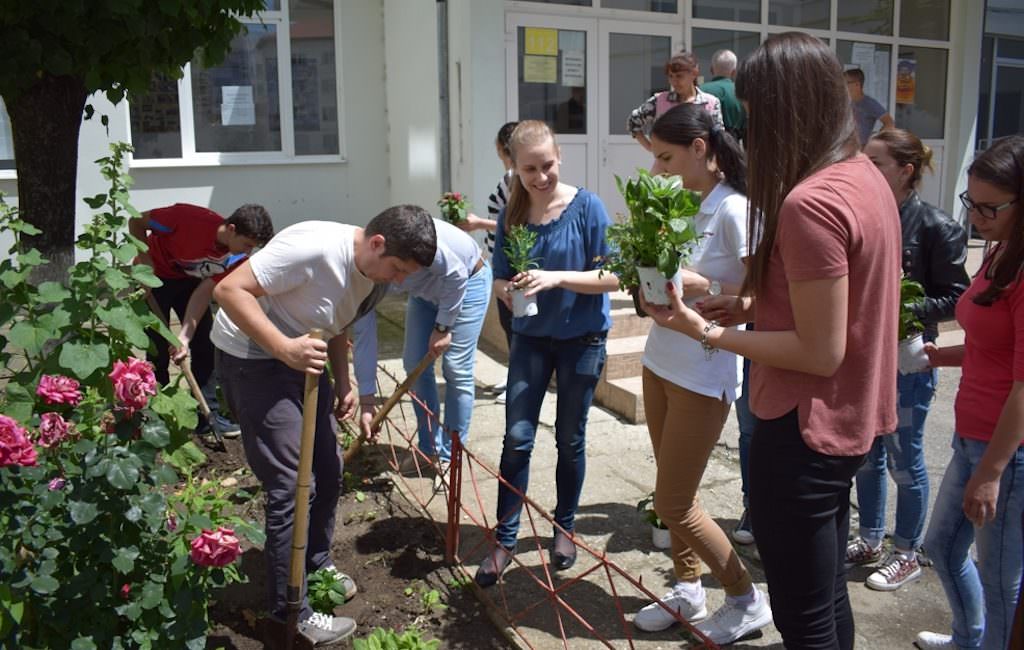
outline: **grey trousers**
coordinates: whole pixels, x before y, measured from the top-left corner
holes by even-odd
[[[261,481],[265,494],[266,540],[264,552],[267,563],[269,610],[272,615],[284,618],[286,611],[286,593],[289,574],[302,420],[302,412],[305,375],[276,360],[251,360],[238,358],[217,349],[216,362],[225,397],[240,426],[246,458],[256,477]],[[335,435],[336,425],[333,415],[333,391],[326,372],[319,381],[317,420],[313,458],[313,478],[310,497],[309,530],[305,569],[307,574],[332,564],[330,546],[334,530],[336,505],[341,492],[342,460]],[[304,580],[300,621],[313,614],[308,602]]]

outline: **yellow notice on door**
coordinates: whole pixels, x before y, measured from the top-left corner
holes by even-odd
[[[558,52],[558,30],[547,28],[539,28],[525,27],[524,44],[524,54],[529,55],[557,56]]]
[[[557,83],[557,57],[545,56],[535,56],[527,55],[523,57],[523,81],[529,83]]]

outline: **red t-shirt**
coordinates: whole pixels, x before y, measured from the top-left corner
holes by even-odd
[[[962,375],[955,402],[956,432],[962,437],[989,442],[1014,382],[1024,380],[1024,283],[1018,282],[1012,284],[1003,291],[1001,297],[988,307],[975,304],[972,299],[987,288],[992,281],[984,277],[990,263],[986,260],[968,288],[961,296],[956,306],[956,317],[965,334],[965,351],[962,366]]]
[[[189,204],[178,203],[168,207],[149,210],[147,226],[150,231],[147,241],[157,277],[167,279],[177,279],[189,277],[220,279],[238,259],[216,241],[217,230],[224,220],[219,214],[206,208]]]
[[[788,283],[848,276],[849,294],[846,354],[836,373],[829,378],[752,363],[750,407],[762,419],[779,418],[797,407],[801,432],[806,444],[819,453],[836,456],[852,456],[867,453],[875,436],[896,430],[897,325],[899,298],[901,231],[897,205],[885,180],[866,156],[860,155],[828,167],[800,182],[785,198],[779,213],[778,228],[763,288],[757,297],[756,326],[757,331],[786,331],[795,329]]]

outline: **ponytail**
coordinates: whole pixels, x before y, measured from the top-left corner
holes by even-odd
[[[747,191],[747,171],[745,154],[735,137],[725,129],[716,124],[711,128],[709,141],[711,151],[718,167],[724,176],[726,183],[741,194],[746,195]]]
[[[510,195],[505,210],[504,228],[507,235],[513,227],[519,225],[523,225],[527,222],[530,198],[528,192],[517,174],[512,174],[510,182]]]

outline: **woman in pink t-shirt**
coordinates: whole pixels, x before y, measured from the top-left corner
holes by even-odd
[[[849,525],[849,495],[853,477],[876,436],[896,428],[896,337],[900,270],[900,220],[893,195],[881,174],[860,151],[840,64],[833,52],[816,37],[793,32],[772,36],[742,62],[736,81],[737,96],[747,105],[750,217],[748,235],[757,245],[740,298],[706,299],[702,315],[686,307],[675,295],[672,306],[651,314],[657,322],[699,340],[709,354],[720,348],[751,358],[750,406],[757,420],[751,442],[749,476],[749,510],[768,584],[775,623],[788,648],[852,649],[855,628],[846,587],[844,561]],[[755,332],[725,328],[726,323],[755,320]]]
[[[1024,136],[1017,135],[999,139],[969,166],[967,190],[959,196],[977,232],[988,242],[996,242],[956,308],[956,316],[965,333],[964,345],[939,348],[930,343],[925,347],[933,366],[962,366],[962,376],[955,403],[956,432],[952,444],[953,452],[936,499],[924,544],[946,591],[952,612],[952,636],[922,631],[916,643],[920,648],[1007,648],[1022,574],[1022,511],[1024,507],[1024,356],[1024,217]],[[969,556],[971,543],[977,544],[977,565]]]

